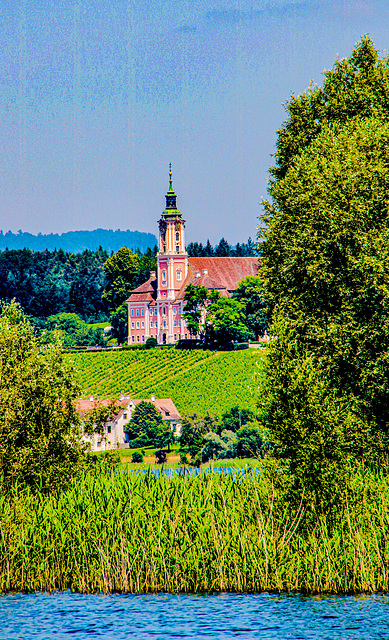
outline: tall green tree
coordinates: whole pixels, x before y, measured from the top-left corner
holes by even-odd
[[[184,299],[183,317],[184,317],[189,333],[193,337],[202,333],[202,322],[205,308],[209,295],[208,289],[203,286],[199,286],[189,283],[185,290]]]
[[[215,343],[221,346],[225,346],[234,341],[242,342],[249,339],[252,335],[246,324],[245,319],[244,306],[238,301],[234,299],[225,297],[221,297],[208,306],[206,311],[205,340],[209,343]]]
[[[115,310],[111,311],[110,316],[112,331],[111,336],[116,339],[119,344],[123,343],[127,340],[128,334],[128,307],[126,303],[124,303]]]
[[[370,40],[364,37],[348,59],[335,62],[334,68],[325,74],[323,90],[313,89],[288,103],[289,118],[278,136],[276,164],[269,190],[272,200],[265,203],[261,272],[265,297],[276,339],[272,342],[267,367],[267,401],[264,415],[273,432],[279,455],[289,461],[295,474],[301,475],[303,484],[318,479],[314,495],[323,495],[327,470],[334,481],[342,476],[342,464],[351,456],[375,457],[387,441],[389,394],[389,262],[389,215],[387,194],[389,186],[387,59],[380,60]]]
[[[268,323],[265,311],[265,303],[261,278],[257,276],[248,276],[238,283],[236,290],[233,297],[240,302],[244,308],[245,322],[248,328],[255,337],[262,336],[268,328]]]
[[[172,433],[170,425],[167,421],[163,421],[161,414],[152,402],[146,401],[141,401],[135,408],[132,414],[131,420],[127,424],[125,430],[129,435],[131,440],[137,440],[142,443],[142,446],[152,445],[155,446],[169,446],[172,440]]]
[[[107,259],[103,267],[106,277],[106,285],[102,297],[106,303],[110,310],[115,310],[122,305],[129,296],[132,290],[137,287],[141,283],[143,279],[140,275],[140,261],[139,256],[126,247],[123,247]]]
[[[389,114],[389,62],[387,57],[380,59],[372,41],[368,36],[364,36],[357,44],[349,57],[335,61],[332,69],[325,71],[323,85],[319,87],[311,84],[309,88],[298,96],[292,95],[290,100],[286,104],[287,118],[283,125],[277,132],[276,152],[275,156],[276,164],[270,171],[273,178],[272,184],[284,178],[287,172],[304,150],[308,148],[326,125],[333,123],[343,124],[354,118],[368,118],[375,117],[386,121]]]
[[[32,326],[17,303],[2,303],[0,321],[0,483],[5,491],[14,483],[31,486],[34,490],[53,491],[62,487],[82,469],[85,459],[78,426],[79,420],[74,404],[79,392],[72,366],[64,357],[60,341],[46,346],[39,343]]]

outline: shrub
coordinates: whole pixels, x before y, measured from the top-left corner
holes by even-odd
[[[143,456],[141,452],[134,452],[132,455],[132,460],[131,458],[132,463],[143,463]]]

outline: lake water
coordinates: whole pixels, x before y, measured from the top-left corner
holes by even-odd
[[[206,596],[182,595],[80,595],[67,592],[52,595],[42,594],[0,596],[0,638],[6,640],[58,640],[103,638],[107,640],[149,639],[168,640],[173,638],[220,639],[245,638],[311,640],[352,640],[389,639],[389,599],[384,596],[362,597],[334,597],[312,598],[298,596],[250,595],[225,594]]]

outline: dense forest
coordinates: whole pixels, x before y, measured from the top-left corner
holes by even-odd
[[[34,251],[29,248],[0,250],[0,300],[10,301],[14,298],[20,303],[25,313],[36,318],[44,318],[61,313],[75,313],[86,322],[94,322],[108,320],[110,311],[114,309],[102,295],[108,283],[104,265],[113,253],[101,247],[94,251],[87,249],[81,252],[67,252],[62,249],[51,251]],[[231,246],[223,237],[214,248],[209,242],[205,245],[195,242],[190,243],[187,248],[190,256],[213,256],[254,255],[255,244],[249,239],[247,243]],[[154,259],[158,248],[154,245],[153,249],[147,248],[144,252],[137,250],[138,259],[135,272],[128,283],[130,290],[149,278],[150,269],[155,268]],[[130,292],[126,290],[123,295],[123,300]]]

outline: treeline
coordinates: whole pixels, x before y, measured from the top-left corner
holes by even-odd
[[[157,248],[155,244],[143,252],[139,249],[135,252],[125,247],[119,248],[115,253],[100,246],[97,250],[86,249],[81,252],[69,252],[62,249],[35,251],[30,248],[0,250],[0,300],[10,301],[15,298],[22,307],[25,313],[31,317],[45,319],[51,316],[63,313],[75,313],[87,323],[109,320],[109,314],[116,310],[130,294],[131,290],[148,279],[151,270],[157,268],[155,259]],[[255,246],[251,239],[246,243],[232,247],[223,237],[219,244],[214,247],[208,242],[205,247],[200,243],[192,243],[187,247],[189,255],[197,256],[204,255],[216,256],[241,255],[254,255]],[[120,339],[123,340],[126,332],[124,313],[122,313]]]
[[[71,231],[60,234],[44,234],[40,233],[36,235],[19,230],[16,234],[9,231],[5,233],[0,229],[0,250],[11,249],[22,249],[26,248],[36,251],[50,251],[61,250],[71,253],[79,253],[88,250],[93,252],[98,250],[100,246],[110,253],[115,252],[125,245],[134,251],[144,252],[155,246],[157,240],[154,234],[136,231],[124,230],[108,230],[100,228],[92,231],[85,230]]]
[[[206,244],[204,245],[200,242],[191,242],[187,247],[188,256],[195,257],[236,257],[253,256],[257,255],[256,250],[256,246],[252,239],[249,237],[247,243],[238,243],[235,245],[230,245],[226,239],[223,236],[217,245],[213,246],[208,239]]]
[[[102,295],[107,283],[104,265],[110,256],[108,252],[100,247],[97,251],[86,250],[81,253],[69,253],[62,250],[35,252],[29,249],[0,251],[0,300],[10,301],[15,298],[19,302],[26,314],[36,318],[44,318],[61,313],[75,313],[86,322],[94,322],[108,320],[108,306]],[[144,254],[138,253],[137,265],[140,279],[145,279],[145,264],[154,258],[154,253],[149,247]]]

